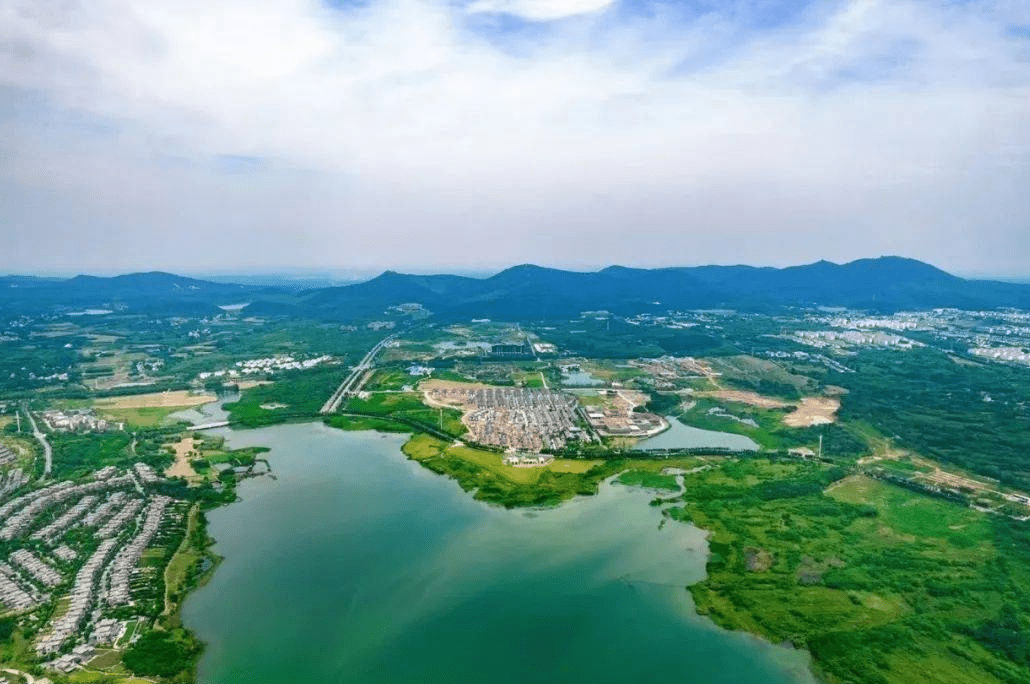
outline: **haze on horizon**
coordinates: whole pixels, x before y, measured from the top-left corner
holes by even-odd
[[[918,258],[959,274],[1030,276],[1030,3],[1014,0],[960,3],[937,0],[790,2],[622,0],[258,0],[186,0],[174,2],[12,0],[0,6],[0,273],[110,273],[158,269],[186,273],[288,270],[489,271],[524,262],[575,268],[743,263],[778,266],[892,254]]]

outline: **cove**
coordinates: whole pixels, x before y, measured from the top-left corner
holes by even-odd
[[[252,479],[239,484],[240,501],[208,513],[216,552],[225,557],[209,583],[185,600],[182,620],[206,645],[197,676],[201,684],[314,683],[488,682],[492,684],[638,682],[667,678],[685,682],[789,684],[814,682],[805,653],[772,645],[748,635],[723,631],[695,612],[685,586],[703,577],[707,549],[703,530],[663,520],[660,510],[649,505],[653,492],[605,482],[598,496],[579,498],[550,510],[507,510],[476,502],[454,482],[408,460],[398,451],[407,435],[339,431],[314,422],[240,431],[220,430],[230,447],[267,446],[275,478]]]
[[[684,423],[674,416],[667,416],[669,429],[653,437],[643,440],[636,445],[635,449],[646,450],[679,449],[688,448],[724,448],[738,450],[756,450],[760,447],[746,435],[701,429]]]

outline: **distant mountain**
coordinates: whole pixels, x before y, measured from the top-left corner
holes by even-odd
[[[113,277],[79,276],[67,279],[0,276],[0,313],[9,313],[111,308],[158,314],[214,314],[220,305],[251,302],[246,311],[254,315],[314,317],[329,320],[359,320],[382,315],[390,306],[417,302],[445,321],[480,317],[507,320],[568,318],[586,310],[606,310],[622,315],[678,309],[727,308],[749,311],[769,311],[786,306],[832,306],[881,311],[943,307],[971,308],[1030,307],[1030,284],[963,279],[914,259],[884,257],[837,264],[825,261],[794,267],[711,266],[646,269],[612,266],[596,272],[576,272],[522,264],[485,278],[454,275],[410,275],[389,271],[362,283],[300,291],[281,288],[208,281],[159,272],[137,273]]]
[[[218,305],[246,302],[252,295],[265,294],[265,289],[200,280],[162,272],[147,272],[108,277],[81,275],[66,279],[43,279],[24,276],[9,276],[0,278],[0,305],[6,313],[30,313],[44,311],[70,311],[87,308],[114,308],[156,313],[188,313],[219,312]]]
[[[787,268],[739,266],[714,266],[644,269],[614,266],[595,272],[574,272],[529,265],[515,266],[485,279],[446,275],[407,275],[389,271],[365,283],[300,292],[296,308],[311,314],[346,318],[372,316],[394,305],[415,301],[444,318],[483,317],[502,319],[531,319],[564,318],[585,310],[604,310],[626,314],[682,309],[721,307],[757,311],[787,306],[835,306],[882,311],[944,307],[975,308],[1030,307],[1030,285],[963,279],[916,260],[897,257],[884,257],[837,264],[825,261]]]

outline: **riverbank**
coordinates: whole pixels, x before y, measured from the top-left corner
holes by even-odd
[[[665,525],[650,490],[599,481],[595,496],[575,498],[560,505],[514,510],[480,504],[448,478],[440,478],[400,449],[412,450],[411,437],[363,431],[343,432],[314,422],[226,433],[231,446],[268,445],[279,480],[255,479],[240,483],[240,501],[210,513],[210,531],[219,540],[214,550],[225,559],[208,586],[193,593],[184,606],[183,620],[208,646],[198,674],[204,681],[249,684],[283,676],[295,681],[520,682],[529,681],[618,682],[668,675],[689,677],[702,672],[710,682],[812,683],[805,655],[722,630],[697,617],[685,586],[704,577],[705,533],[691,525]]]
[[[687,522],[709,531],[709,554],[704,576],[689,583],[690,608],[723,628],[755,634],[773,643],[785,643],[812,652],[814,670],[825,680],[874,684],[1024,682],[1008,660],[978,639],[997,614],[995,606],[1020,599],[1020,583],[1030,577],[1025,560],[1007,564],[1002,575],[993,564],[1004,546],[1028,541],[1025,530],[956,505],[878,483],[848,476],[847,471],[826,464],[761,457],[739,460],[722,457],[619,461],[559,460],[545,468],[521,469],[503,465],[500,455],[417,432],[397,444],[400,451],[423,471],[447,475],[475,499],[504,507],[552,510],[557,504],[597,493],[616,472],[623,483],[665,491],[658,500],[668,519]],[[370,428],[404,429],[395,422],[369,417],[348,417],[326,422],[358,434]],[[979,577],[1002,578],[1001,584],[986,587]],[[934,662],[935,672],[926,675],[926,662]]]

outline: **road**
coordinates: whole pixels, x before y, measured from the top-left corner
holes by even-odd
[[[30,411],[26,408],[25,412],[32,428],[34,436],[44,449],[44,472],[41,478],[42,480],[49,476],[52,468],[52,448],[46,438],[46,435],[40,431]]]
[[[394,337],[388,336],[382,340],[365,355],[321,408],[320,413],[324,415],[334,413],[339,407],[344,398],[354,395],[360,390],[371,375],[375,357]]]
[[[0,671],[1,672],[24,678],[27,684],[35,684],[36,680],[31,674],[17,670],[13,669],[6,668]]]

